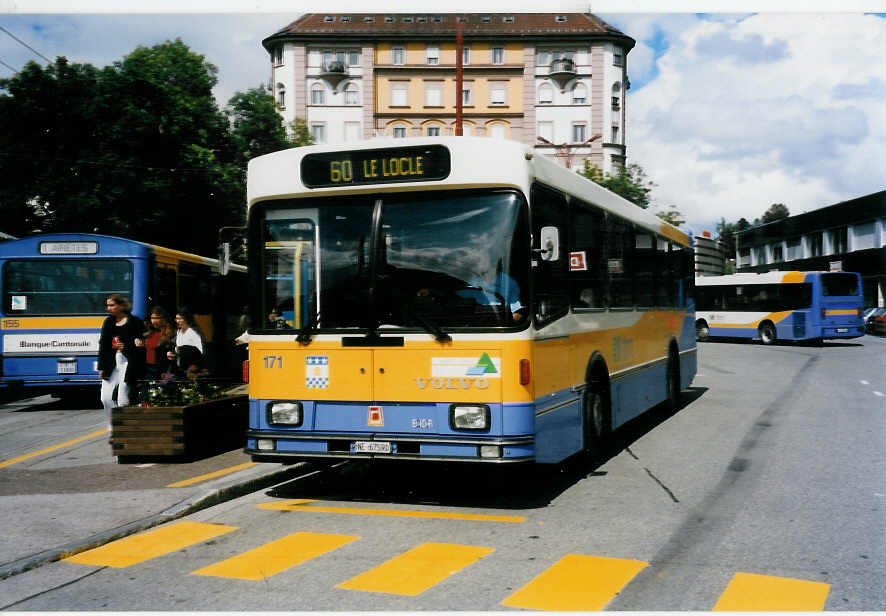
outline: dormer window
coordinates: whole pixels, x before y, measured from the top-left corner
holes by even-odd
[[[374,17],[370,16],[365,16],[362,20],[366,23],[373,23],[374,21]]]
[[[402,22],[405,23],[413,23],[413,17],[403,17]]]
[[[565,15],[557,15],[555,19],[557,23],[562,23],[567,21],[568,17]]]
[[[324,22],[327,23],[335,22],[334,21],[334,16],[325,16],[324,18]]]
[[[484,23],[491,23],[492,19],[492,17],[488,15],[485,15],[481,17],[481,22]]]
[[[419,17],[415,20],[419,23],[426,23],[427,21],[427,17],[421,16],[422,17]]]
[[[433,23],[442,23],[442,17],[440,16],[432,16],[432,18],[431,18]]]
[[[351,21],[351,17],[349,16],[342,16],[339,20],[343,23],[348,23]]]
[[[385,23],[393,23],[394,21],[394,17],[392,16],[386,16],[385,19]]]
[[[515,18],[512,16],[506,16],[504,17],[503,18],[503,23],[513,23],[515,22]]]

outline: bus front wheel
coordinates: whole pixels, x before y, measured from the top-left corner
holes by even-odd
[[[583,399],[584,449],[588,455],[597,455],[603,450],[611,429],[611,422],[608,395],[604,390],[605,384],[597,382],[588,383]]]
[[[765,345],[773,345],[777,339],[776,327],[770,322],[767,321],[760,325],[758,329],[758,334],[761,342]]]

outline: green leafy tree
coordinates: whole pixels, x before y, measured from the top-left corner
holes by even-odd
[[[674,226],[680,227],[685,221],[683,216],[674,205],[666,207],[664,211],[655,212],[655,215],[666,222]]]
[[[774,203],[765,212],[760,220],[761,224],[765,224],[789,217],[790,213],[787,207],[782,203]]]
[[[296,147],[314,144],[314,140],[310,132],[307,122],[304,118],[296,117],[290,124],[290,139],[289,143],[291,147]]]
[[[238,92],[229,100],[225,112],[229,119],[232,140],[236,151],[237,161],[244,171],[249,160],[258,156],[290,147],[283,121],[273,97],[267,93],[264,87],[258,87],[242,92]]]
[[[589,161],[585,160],[584,167],[579,173],[589,179],[645,209],[650,206],[650,193],[655,184],[649,179],[641,166],[635,163],[621,167],[616,175],[605,174],[596,166],[591,165]]]

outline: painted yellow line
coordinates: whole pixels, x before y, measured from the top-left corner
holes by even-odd
[[[258,508],[268,510],[299,511],[305,512],[384,516],[399,517],[409,517],[433,519],[446,519],[472,521],[518,523],[526,522],[526,518],[521,516],[509,516],[419,511],[381,509],[367,508],[350,508],[313,505],[314,501],[303,499],[294,499],[296,500],[259,504]]]
[[[298,532],[193,572],[196,575],[258,581],[269,577],[316,557],[339,548],[360,538],[353,536],[304,532]]]
[[[337,588],[411,596],[416,596],[493,552],[494,548],[464,545],[436,543],[425,543],[337,586]]]
[[[830,584],[795,579],[758,575],[746,573],[736,573],[714,607],[713,611],[819,611],[823,610],[830,588]]]
[[[211,479],[229,474],[257,465],[259,463],[253,462],[248,462],[242,464],[230,467],[184,480],[167,485],[166,488],[173,488],[184,487],[205,481]]]
[[[119,568],[125,568],[222,535],[237,529],[237,527],[186,521],[182,521],[122,539],[107,544],[63,559],[67,562],[78,564]]]
[[[69,440],[59,444],[2,462],[0,462],[0,468],[4,468],[31,458],[43,455],[62,448],[93,438],[106,434],[111,431],[108,428],[90,433],[74,439]]]
[[[568,554],[534,579],[501,602],[504,606],[551,611],[595,611],[604,609],[608,604],[648,563],[641,561],[574,554]]]

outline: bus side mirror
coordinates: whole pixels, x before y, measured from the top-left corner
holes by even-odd
[[[559,258],[559,233],[557,227],[549,226],[547,227],[542,227],[540,237],[540,247],[539,252],[541,260],[546,261],[557,261]]]
[[[220,245],[219,256],[219,273],[221,276],[225,276],[229,273],[231,261],[230,255],[231,253],[231,246],[230,242],[225,242]]]

